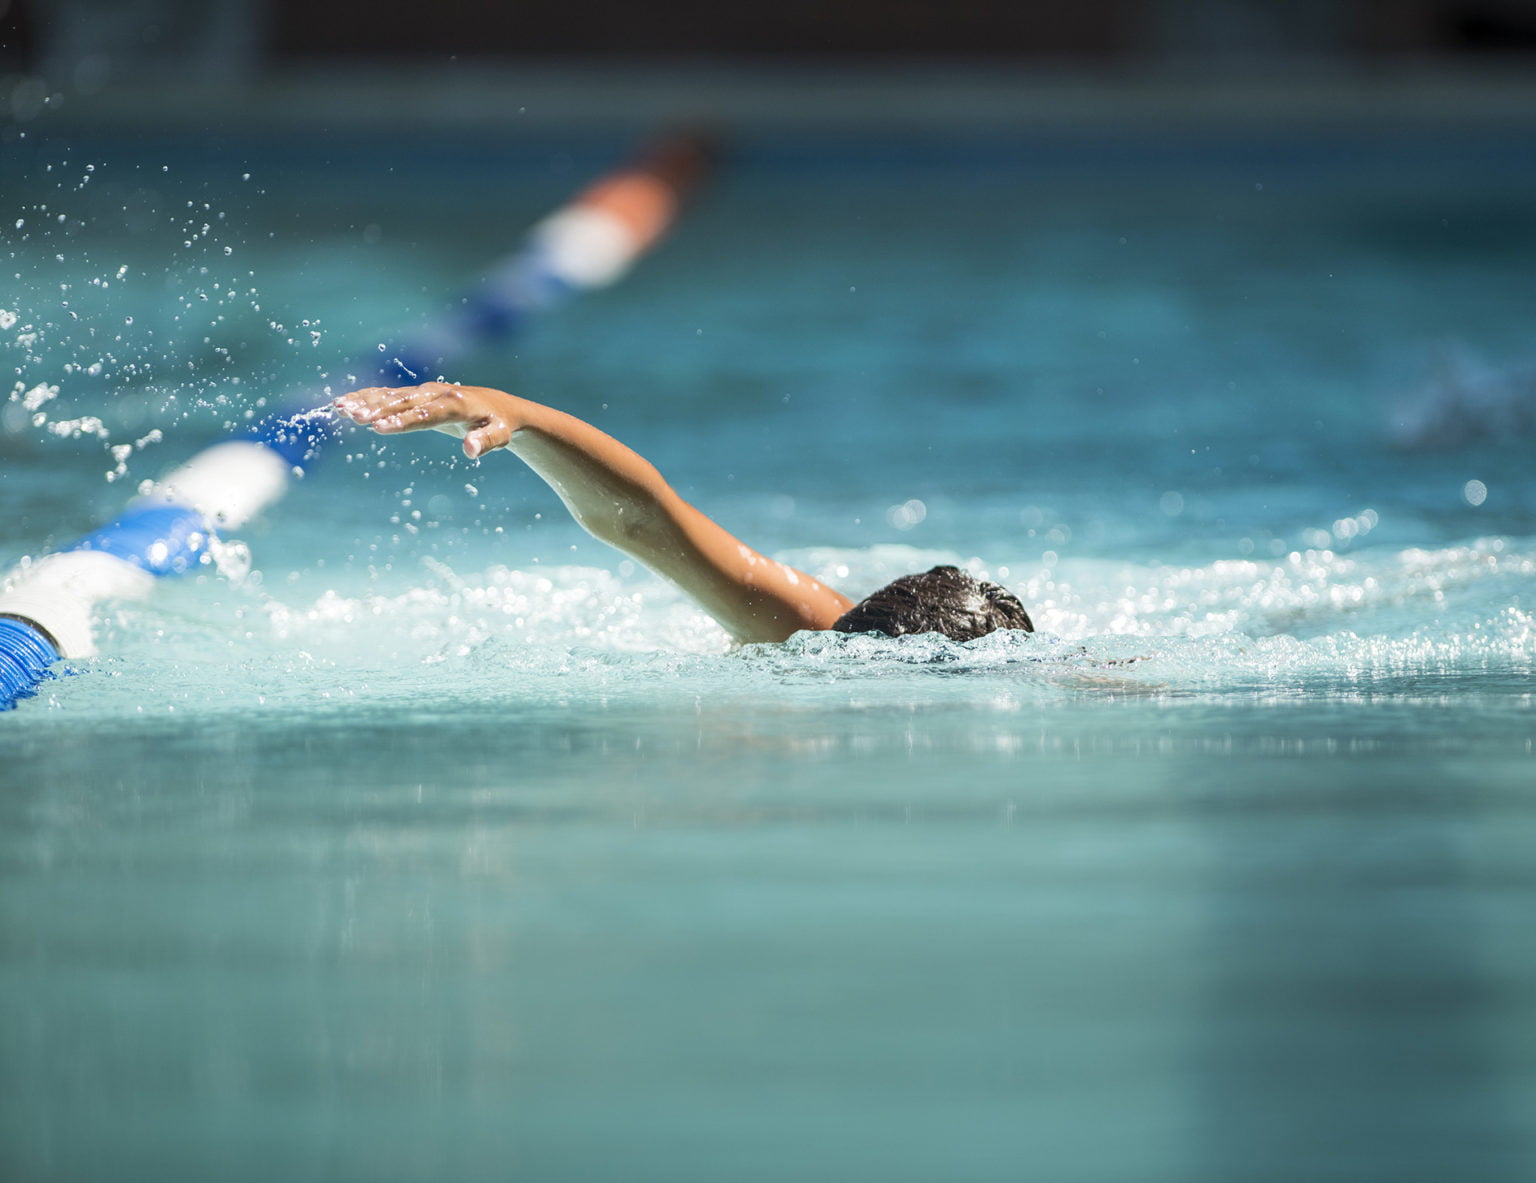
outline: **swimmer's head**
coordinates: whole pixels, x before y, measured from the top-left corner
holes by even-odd
[[[880,589],[848,611],[832,625],[832,630],[849,633],[880,632],[892,637],[910,633],[938,632],[955,641],[968,641],[1000,629],[1017,629],[1034,632],[1032,622],[1020,601],[1000,585],[976,579],[953,566],[937,566],[925,573],[905,576]]]

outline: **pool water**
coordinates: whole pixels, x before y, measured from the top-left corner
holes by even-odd
[[[579,532],[540,481],[505,454],[471,465],[439,434],[381,440],[357,430],[213,567],[101,615],[98,659],[75,662],[0,722],[0,1148],[15,1178],[1409,1180],[1536,1178],[1536,951],[1528,937],[1536,830],[1536,470],[1516,433],[1407,449],[1398,430],[1454,360],[1513,375],[1533,361],[1536,169],[1526,148],[1498,137],[1265,143],[829,142],[813,147],[747,136],[669,242],[618,287],[572,304],[449,376],[513,389],[588,417],[650,457],[686,496],[752,544],[859,596],[904,572],[953,561],[1017,590],[1041,631],[971,642],[814,636],[739,649],[676,592]],[[596,138],[557,146],[532,137],[512,143],[422,139],[384,155],[343,141],[34,140],[9,156],[5,362],[18,385],[0,429],[0,567],[72,541],[153,477],[239,425],[258,399],[324,401],[351,363],[431,314],[622,147]]]

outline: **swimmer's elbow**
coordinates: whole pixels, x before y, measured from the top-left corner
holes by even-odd
[[[630,501],[596,506],[572,507],[573,516],[586,532],[596,539],[634,556],[643,558],[665,543],[667,518],[659,506]]]

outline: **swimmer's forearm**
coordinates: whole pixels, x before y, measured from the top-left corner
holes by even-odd
[[[503,445],[516,454],[555,490],[579,524],[595,537],[627,553],[681,588],[740,641],[778,641],[799,629],[827,629],[852,602],[809,576],[759,555],[680,498],[651,463],[609,435],[571,415],[498,390],[436,384],[398,390],[379,388],[356,392],[337,401],[339,411],[386,434],[430,427],[464,433],[464,452],[473,458]]]

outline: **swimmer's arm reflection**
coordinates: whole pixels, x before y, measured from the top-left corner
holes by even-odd
[[[361,389],[336,399],[335,409],[357,422],[385,434],[433,428],[463,436],[464,455],[474,459],[503,446],[514,453],[551,486],[580,525],[595,537],[625,552],[682,589],[740,642],[779,642],[799,630],[827,630],[853,605],[851,600],[806,574],[760,555],[682,499],[647,460],[592,425],[558,410],[491,388],[432,383],[414,387]]]

